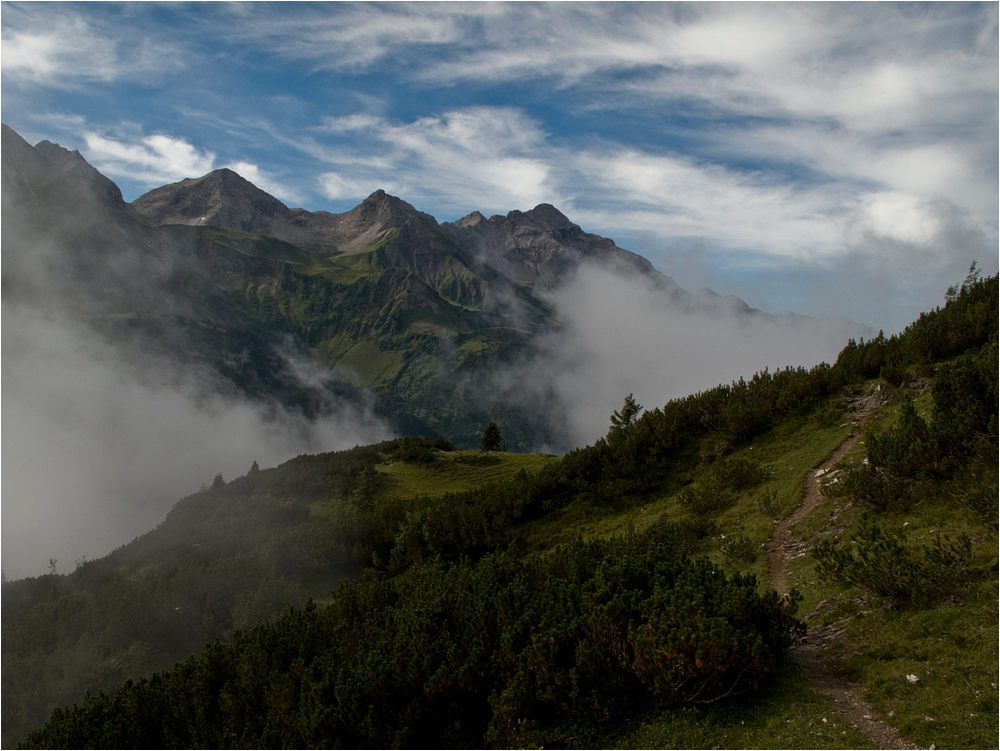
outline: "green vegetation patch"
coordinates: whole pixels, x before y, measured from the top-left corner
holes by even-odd
[[[478,450],[452,452],[435,451],[433,462],[411,462],[395,461],[381,465],[376,470],[389,480],[382,493],[407,498],[422,496],[431,497],[472,489],[490,483],[511,478],[521,471],[535,473],[547,464],[557,461],[556,457],[533,454],[518,454],[502,452],[486,454]]]
[[[716,706],[667,709],[651,707],[629,719],[619,731],[613,733],[606,747],[623,749],[636,748],[702,749],[709,748],[754,749],[861,749],[878,747],[843,718],[829,699],[803,677],[795,666],[786,666],[776,681],[767,685],[753,696]]]
[[[844,665],[851,677],[865,686],[865,698],[879,710],[883,717],[890,716],[903,735],[922,747],[961,748],[989,748],[996,744],[998,733],[998,645],[996,624],[1000,616],[997,606],[997,580],[982,583],[959,601],[948,602],[923,610],[886,610],[851,620],[845,638]]]
[[[669,706],[716,703],[757,690],[773,675],[799,627],[790,606],[775,596],[758,596],[754,578],[729,577],[706,561],[690,560],[671,542],[650,535],[560,548],[545,557],[522,563],[505,554],[445,567],[438,559],[421,563],[392,580],[366,579],[342,587],[323,611],[312,604],[235,636],[232,644],[217,644],[166,673],[126,684],[113,696],[87,696],[77,709],[55,712],[47,725],[29,736],[23,747],[243,747],[247,745],[385,747],[417,746],[462,747],[571,744],[580,727],[595,729],[630,705],[654,697]]]
[[[355,372],[362,382],[371,384],[383,381],[390,381],[397,378],[404,365],[404,359],[401,352],[394,350],[381,350],[376,340],[364,340],[357,343],[344,353],[337,364],[342,368]]]

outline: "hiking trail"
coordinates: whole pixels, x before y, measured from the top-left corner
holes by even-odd
[[[832,648],[840,638],[850,617],[824,626],[810,627],[805,638],[791,648],[790,657],[807,679],[831,699],[836,709],[851,726],[866,736],[880,749],[914,749],[918,747],[906,740],[862,698],[860,688],[847,680],[833,666]],[[861,435],[857,429],[820,464],[812,469],[807,477],[803,501],[792,513],[780,520],[765,544],[770,574],[770,586],[783,595],[788,594],[787,567],[789,561],[807,553],[812,546],[795,538],[790,528],[803,519],[822,502],[821,480],[853,447]],[[852,406],[857,410],[855,421],[858,426],[866,421],[880,404],[871,404],[868,398]],[[802,619],[808,622],[827,601],[819,603],[815,612]]]

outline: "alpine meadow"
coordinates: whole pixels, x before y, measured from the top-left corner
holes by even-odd
[[[0,127],[3,539],[0,741],[4,748],[497,748],[996,749],[1000,743],[1000,270],[998,266],[1000,6],[994,3],[406,3],[37,3],[0,0],[4,105]]]

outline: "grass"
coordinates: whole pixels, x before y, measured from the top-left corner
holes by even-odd
[[[792,666],[787,666],[771,683],[752,695],[705,707],[659,710],[653,709],[625,723],[609,740],[608,748],[664,748],[687,749],[722,748],[773,749],[777,748],[858,749],[877,747],[841,717],[828,698],[816,689]]]
[[[971,748],[995,747],[998,736],[998,656],[997,551],[996,533],[975,520],[971,512],[939,498],[929,500],[906,512],[879,515],[880,522],[888,529],[906,529],[906,546],[913,548],[930,544],[937,533],[955,538],[964,533],[973,538],[973,574],[962,591],[924,609],[889,604],[851,588],[824,581],[816,572],[813,558],[808,555],[791,562],[788,581],[805,594],[802,611],[809,612],[822,602],[826,603],[812,624],[822,624],[850,617],[838,656],[848,676],[862,687],[864,697],[910,741],[924,747]],[[829,510],[836,500],[828,498],[796,531],[814,531],[829,520]],[[848,541],[858,522],[870,515],[866,509],[854,507],[839,516],[838,525],[849,525],[839,537]],[[917,677],[916,684],[906,679],[909,674]]]
[[[883,716],[891,716],[902,734],[921,747],[970,748],[995,748],[998,737],[998,654],[996,625],[999,617],[996,597],[997,581],[994,577],[975,586],[960,602],[945,602],[926,610],[892,609],[855,619],[849,624],[841,656],[849,676],[865,687],[864,696]],[[917,682],[911,682],[906,676],[916,676]]]
[[[739,494],[735,503],[713,517],[718,531],[715,540],[706,541],[702,551],[718,562],[722,562],[721,535],[747,537],[760,545],[770,536],[776,521],[794,510],[801,501],[805,477],[848,436],[852,428],[842,420],[828,425],[821,424],[821,418],[815,416],[810,419],[783,425],[733,453],[732,459],[754,459],[769,469],[769,476],[763,484]],[[516,531],[519,544],[526,552],[540,552],[577,538],[608,538],[625,534],[631,529],[641,532],[658,520],[679,521],[692,516],[678,501],[679,493],[656,493],[622,508],[610,508],[593,505],[575,504],[552,512]],[[762,553],[754,563],[739,567],[743,572],[754,572],[762,583],[768,580],[766,558]],[[766,494],[773,494],[776,513],[773,517],[763,514],[757,501]]]
[[[490,454],[477,450],[452,452],[435,451],[435,460],[431,462],[390,462],[380,465],[377,471],[390,480],[381,494],[403,498],[428,497],[440,496],[450,492],[470,490],[488,483],[510,478],[522,470],[532,473],[536,472],[556,457],[533,454],[522,454],[499,452]]]
[[[359,342],[345,352],[337,364],[341,368],[347,369],[357,373],[362,382],[369,384],[381,381],[391,380],[397,376],[404,364],[402,352],[391,350],[383,351],[378,348],[377,340],[369,339]]]

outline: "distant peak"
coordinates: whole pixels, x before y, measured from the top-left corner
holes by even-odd
[[[543,218],[549,223],[565,225],[572,225],[573,223],[559,210],[553,205],[546,203],[540,203],[528,213],[537,218]]]
[[[474,226],[485,220],[485,216],[478,211],[474,211],[455,222],[456,226],[463,227],[467,227]]]
[[[374,214],[384,220],[392,217],[404,219],[416,211],[412,205],[395,196],[390,195],[380,188],[367,197],[358,208],[363,216]]]
[[[229,168],[222,168],[212,171],[195,181],[216,182],[220,182],[224,184],[246,184],[253,185],[248,180]]]
[[[164,188],[181,187],[201,191],[209,190],[223,196],[228,196],[229,200],[241,197],[259,204],[258,209],[268,205],[267,212],[284,211],[288,209],[284,204],[230,168],[221,168],[212,171],[199,178],[187,178],[171,186],[164,186]]]
[[[378,189],[368,196],[363,202],[363,204],[387,204],[395,206],[401,206],[406,207],[411,211],[415,210],[410,204],[397,197],[387,193],[382,189]]]
[[[507,220],[519,223],[526,221],[537,224],[549,229],[565,229],[577,227],[564,214],[552,205],[547,203],[542,203],[527,212],[512,211],[507,216]]]

